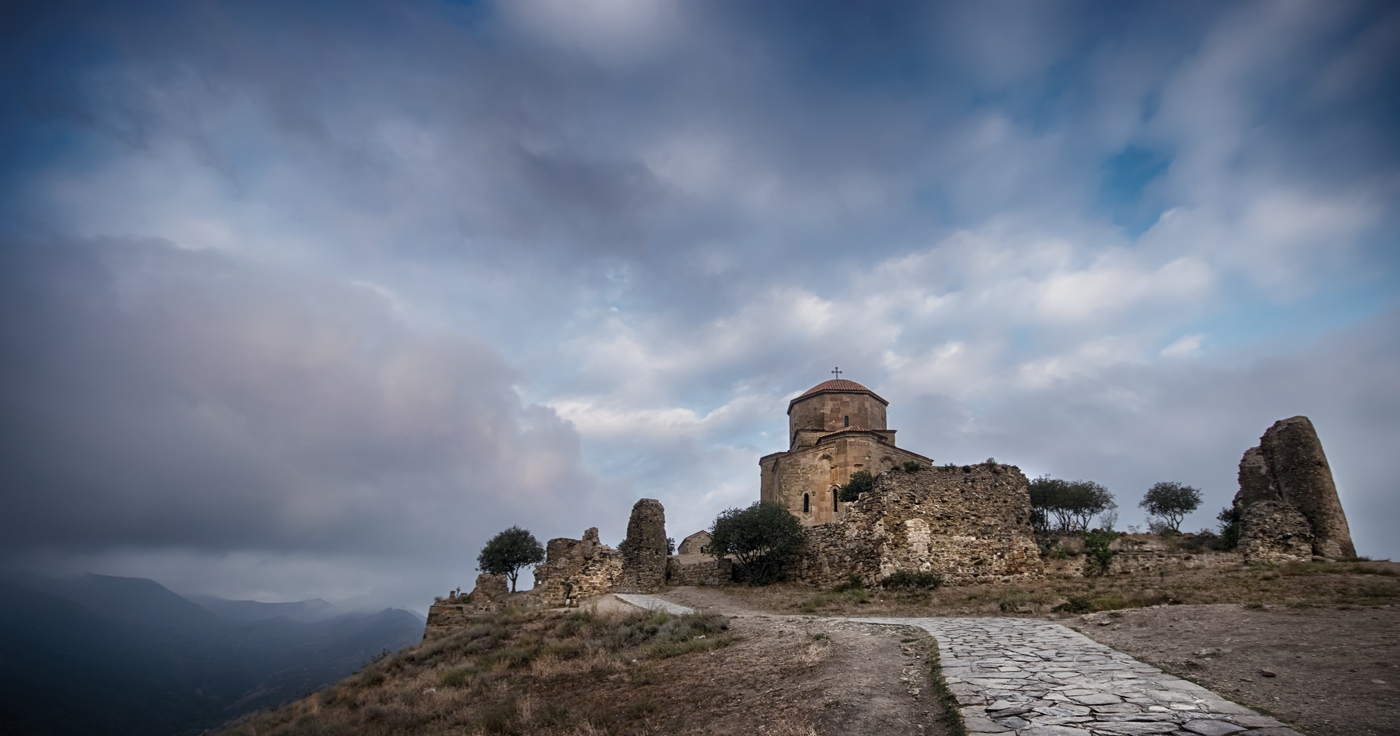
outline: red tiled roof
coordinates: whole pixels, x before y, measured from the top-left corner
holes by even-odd
[[[876,432],[881,442],[886,441],[882,435],[878,435],[878,431],[856,426],[846,427],[830,432],[821,435],[817,440],[820,441],[830,437],[846,433],[865,433]]]
[[[835,379],[826,381],[813,387],[800,396],[800,398],[822,391],[830,390],[841,391],[859,391],[868,392],[871,390],[856,382],[843,379]]]

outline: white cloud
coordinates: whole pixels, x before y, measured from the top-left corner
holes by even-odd
[[[1197,333],[1184,335],[1160,351],[1160,356],[1168,358],[1178,358],[1193,357],[1199,355],[1202,344],[1204,340],[1204,335]]]

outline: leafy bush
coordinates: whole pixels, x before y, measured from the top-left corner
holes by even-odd
[[[832,588],[832,592],[840,593],[848,591],[863,590],[864,586],[863,582],[860,576],[855,574],[850,574],[846,581],[838,584]]]
[[[917,462],[911,460],[909,461],[905,461],[902,466],[903,470],[907,473],[916,473],[923,469],[924,466]]]
[[[1201,492],[1194,487],[1174,482],[1160,482],[1155,484],[1147,491],[1139,505],[1151,515],[1161,518],[1163,524],[1173,532],[1180,532],[1180,522],[1190,513],[1198,508],[1202,499]]]
[[[758,502],[745,509],[732,508],[720,513],[711,528],[712,539],[706,551],[717,558],[733,555],[736,561],[735,571],[740,580],[762,586],[784,579],[786,566],[800,550],[805,534],[800,522],[781,504]]]
[[[892,574],[881,581],[881,585],[888,589],[915,589],[932,590],[939,587],[944,583],[941,575],[931,572],[916,572],[900,570]]]
[[[1083,596],[1069,596],[1066,602],[1055,607],[1053,610],[1057,612],[1076,613],[1087,613],[1093,610],[1093,605],[1087,597]]]
[[[1224,550],[1232,550],[1237,548],[1239,541],[1241,529],[1241,511],[1233,506],[1224,507],[1217,515],[1217,520],[1220,524],[1220,548]]]
[[[1108,570],[1113,558],[1116,554],[1109,546],[1120,537],[1120,533],[1110,530],[1096,530],[1085,533],[1085,546],[1089,564],[1093,566],[1090,570],[1104,575]]]
[[[867,471],[862,470],[853,473],[848,483],[839,487],[837,492],[839,500],[844,503],[856,502],[861,494],[874,489],[874,477]]]

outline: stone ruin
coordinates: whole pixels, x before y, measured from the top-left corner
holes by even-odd
[[[546,561],[535,569],[535,586],[529,593],[533,603],[546,607],[562,607],[575,605],[579,600],[602,595],[610,591],[623,575],[624,559],[621,552],[599,542],[598,528],[585,530],[582,539],[559,538],[551,539],[546,546]]]
[[[622,545],[623,566],[621,576],[614,586],[620,592],[649,592],[657,590],[665,584],[668,553],[664,509],[661,503],[654,499],[639,499],[634,506],[629,520],[626,537]]]
[[[808,527],[807,538],[795,572],[800,581],[827,587],[857,577],[870,586],[898,571],[939,573],[947,583],[1008,582],[1039,577],[1044,573],[1030,520],[1031,507],[1026,476],[1015,466],[988,463],[974,466],[923,467],[912,472],[897,470],[878,475],[875,488],[847,506],[842,520]]]
[[[1233,504],[1241,517],[1240,549],[1247,564],[1254,564],[1311,560],[1314,556],[1331,559],[1356,557],[1356,553],[1327,459],[1311,421],[1304,415],[1275,422],[1261,438],[1259,446],[1248,449],[1241,460],[1239,470],[1239,490]]]
[[[1026,476],[1017,467],[990,462],[978,465],[933,467],[912,462],[877,474],[875,487],[850,504],[837,504],[829,521],[806,524],[806,541],[790,572],[796,580],[826,588],[856,578],[871,586],[897,572],[937,572],[949,584],[1022,581],[1050,574],[1076,574],[1042,558],[1030,521],[1031,508]],[[1242,514],[1239,553],[1203,555],[1175,554],[1159,539],[1119,538],[1112,573],[1140,572],[1167,566],[1215,566],[1242,559],[1248,564],[1355,557],[1355,550],[1326,457],[1310,420],[1300,416],[1276,422],[1241,459],[1235,507]],[[473,614],[514,605],[529,607],[568,607],[609,592],[652,592],[666,585],[718,585],[733,580],[733,561],[706,554],[712,535],[704,530],[684,538],[674,556],[668,556],[664,507],[655,499],[640,499],[632,509],[624,542],[616,550],[600,542],[597,527],[585,530],[582,539],[552,538],[546,547],[546,561],[536,569],[534,589],[510,594],[504,576],[480,575],[470,599],[453,594],[431,606],[426,635],[451,629]]]

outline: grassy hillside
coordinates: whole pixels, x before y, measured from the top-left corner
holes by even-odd
[[[655,611],[608,616],[582,612],[509,612],[484,616],[472,626],[377,661],[334,686],[279,710],[255,716],[225,732],[231,736],[309,736],[399,734],[573,734],[653,732],[678,715],[662,707],[677,679],[666,674],[663,660],[695,658],[732,642],[725,617],[702,614],[675,616]]]

